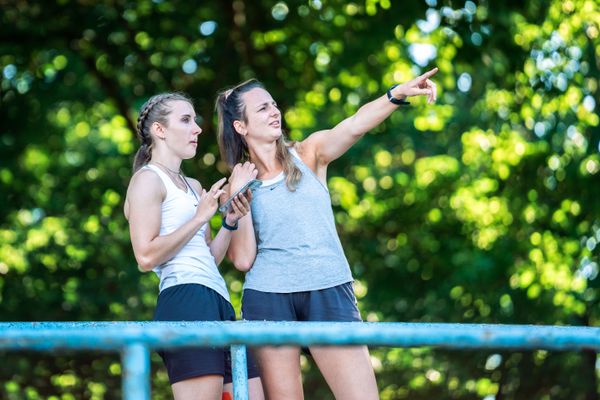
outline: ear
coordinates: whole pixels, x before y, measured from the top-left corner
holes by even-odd
[[[233,126],[236,132],[242,136],[244,136],[247,134],[247,130],[244,123],[243,122],[239,120],[235,120],[233,123]]]
[[[165,140],[165,132],[164,128],[160,123],[155,121],[152,125],[151,128],[151,129],[158,138],[162,140]]]

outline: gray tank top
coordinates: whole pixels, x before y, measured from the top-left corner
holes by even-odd
[[[257,244],[257,255],[253,266],[246,275],[244,288],[257,290],[265,292],[286,293],[325,289],[352,281],[351,272],[336,231],[329,192],[310,168],[302,162],[295,151],[291,150],[295,164],[300,168],[302,175],[295,192],[288,191],[284,178],[272,184],[267,182],[253,192],[253,199],[251,203],[253,221]]]

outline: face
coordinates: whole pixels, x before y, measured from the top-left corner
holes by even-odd
[[[245,136],[246,141],[250,145],[254,142],[272,142],[278,139],[282,135],[281,120],[281,113],[269,92],[261,88],[255,88],[241,95],[245,105],[246,121],[237,121],[234,125],[239,133]]]
[[[172,112],[168,116],[168,126],[161,125],[157,133],[159,137],[164,138],[164,142],[171,151],[181,159],[188,159],[194,157],[197,149],[198,137],[202,130],[196,122],[196,115],[193,106],[185,101],[178,100],[167,103]]]

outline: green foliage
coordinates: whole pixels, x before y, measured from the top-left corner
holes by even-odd
[[[398,111],[330,167],[329,184],[338,228],[356,279],[356,291],[364,318],[371,321],[422,321],[599,325],[600,160],[599,129],[600,6],[593,0],[530,0],[526,2],[397,2],[388,0],[245,2],[238,0],[189,3],[155,0],[95,2],[60,0],[53,3],[14,1],[4,6],[0,19],[0,119],[0,188],[4,206],[0,212],[0,316],[5,321],[66,320],[150,320],[157,295],[157,278],[137,271],[121,207],[137,143],[134,132],[137,109],[151,94],[179,89],[191,95],[203,122],[198,156],[184,165],[187,173],[208,184],[228,172],[219,158],[215,140],[213,102],[217,90],[253,76],[262,80],[282,107],[290,137],[299,140],[316,130],[332,126],[392,85],[412,78],[431,66],[437,65],[438,103],[430,107],[420,100]],[[372,352],[382,398],[521,399],[592,399],[600,392],[596,353],[442,351],[433,349],[381,349]],[[2,354],[0,397],[10,399],[119,398],[121,372],[117,354],[54,354]],[[328,398],[329,392],[313,363],[304,360],[306,398]],[[163,399],[170,394],[166,374],[155,353],[153,359],[153,396]],[[238,310],[243,277],[226,264],[222,267]]]

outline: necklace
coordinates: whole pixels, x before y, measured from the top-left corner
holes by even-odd
[[[153,163],[155,163],[160,166],[167,170],[169,172],[176,175],[181,175],[181,169],[178,170],[180,171],[176,171],[169,168],[163,164],[157,161],[153,161]]]
[[[181,179],[186,187],[192,194],[194,196],[195,202],[194,206],[197,207],[199,203],[199,199],[195,192],[180,169],[179,171],[175,171],[169,168],[163,164],[159,162],[155,161],[151,161],[154,163],[158,165],[164,169],[168,172],[178,177]]]

